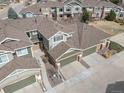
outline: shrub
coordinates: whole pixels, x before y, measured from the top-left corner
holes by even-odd
[[[114,21],[116,18],[116,14],[112,9],[109,14],[104,18],[109,21]]]
[[[110,0],[112,3],[117,4],[121,2],[121,0]]]
[[[90,15],[86,8],[84,8],[83,11],[83,13],[81,17],[81,22],[87,23],[86,22],[90,19]]]

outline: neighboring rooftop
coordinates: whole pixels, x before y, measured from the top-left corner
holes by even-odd
[[[74,24],[68,25],[70,26],[66,25],[57,23],[56,22],[45,17],[40,16],[42,17],[30,18],[26,18],[14,20],[6,20],[8,25],[9,25],[17,30],[19,30],[22,34],[22,32],[26,33],[24,32],[29,32],[34,30],[38,30],[42,34],[48,39],[52,36],[59,31],[62,31],[67,33],[69,32],[73,32],[74,28]]]
[[[117,5],[112,3],[112,2],[105,0],[77,0],[81,3],[79,4],[82,4],[82,7],[94,7],[98,6],[102,7],[100,6],[111,7],[117,7],[122,8],[118,6]],[[67,3],[72,0],[64,0],[64,3]]]
[[[2,67],[0,69],[0,81],[6,77],[14,71],[20,69],[31,69],[40,68],[40,67],[36,61],[36,59],[29,55],[24,56],[18,57],[15,58],[11,61]]]
[[[29,12],[33,13],[34,14],[43,14],[41,12],[43,7],[44,8],[48,8],[55,7],[59,7],[60,8],[64,6],[62,2],[54,1],[49,1],[45,2],[40,3],[42,2],[40,2],[30,6],[21,10],[20,13],[20,14],[24,13],[22,14]]]
[[[10,0],[0,0],[0,4],[9,4],[10,2]]]
[[[20,25],[18,21],[17,22],[18,24],[13,24],[12,26],[12,23],[14,23],[14,20],[11,20],[11,23],[10,20],[0,20],[0,35],[1,33],[0,38],[0,50],[7,51],[14,51],[14,50],[29,46],[33,45],[32,44],[27,35],[26,32],[22,31],[24,30],[23,28],[21,29],[18,28],[18,25],[22,26],[21,25],[21,24]],[[25,23],[22,23],[22,25],[23,24]],[[27,26],[29,25],[28,23]],[[23,26],[24,28],[24,25]]]
[[[31,46],[33,44],[30,42],[25,41],[19,40],[21,41],[10,41],[0,45],[0,50],[7,51],[14,51],[18,49]]]
[[[92,26],[90,26],[86,24],[84,24],[80,22],[78,22],[77,25],[78,30],[74,32],[72,37],[69,39],[68,39],[67,43],[72,46],[74,47],[74,46],[78,48],[83,49],[93,46],[100,43],[101,41],[102,40],[107,38],[111,36],[111,35],[108,34]]]
[[[64,42],[62,42],[56,46],[51,50],[49,52],[51,56],[55,59],[57,59],[59,57],[69,49],[70,49],[70,46]]]

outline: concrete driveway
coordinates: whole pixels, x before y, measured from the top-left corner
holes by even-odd
[[[51,90],[50,90],[46,93],[105,93],[107,85],[113,83],[115,83],[117,81],[124,81],[124,54],[123,54],[124,52],[122,52],[118,54],[109,59],[104,59],[95,53],[84,58],[85,62],[87,62],[90,66],[90,68],[85,70],[84,70],[76,75],[67,80],[61,84],[57,86]],[[69,67],[68,69],[70,69]]]
[[[80,62],[76,61],[74,62],[73,62],[61,68],[60,70],[63,75],[65,79],[71,79],[69,78],[73,77],[82,71],[86,69]]]

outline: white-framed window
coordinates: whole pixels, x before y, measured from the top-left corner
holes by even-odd
[[[27,55],[28,53],[28,52],[27,48],[22,48],[24,49],[20,49],[16,51],[17,56],[19,57],[20,56]]]
[[[0,63],[3,63],[8,62],[8,58],[6,54],[1,54],[0,57]]]
[[[77,11],[79,11],[79,8],[77,7],[74,9]]]
[[[54,37],[54,42],[63,40],[63,35],[58,35]]]
[[[32,31],[27,33],[30,38],[34,38],[33,37],[38,35],[38,32],[36,31]]]
[[[28,11],[25,15],[27,16],[25,17],[33,17],[33,14],[29,12]]]
[[[33,31],[32,34],[33,35],[37,35],[38,34],[37,31]]]
[[[71,11],[71,9],[72,8],[68,7],[67,6],[66,11]]]
[[[59,11],[62,12],[63,10],[63,8],[60,8]]]

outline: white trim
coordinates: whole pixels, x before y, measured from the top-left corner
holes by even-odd
[[[32,29],[34,30],[30,30],[24,31],[25,33],[34,31],[38,31],[39,33],[38,29]]]
[[[65,33],[61,31],[58,31],[58,32],[54,34],[54,35],[47,39],[49,40],[55,36],[55,35],[61,33]]]
[[[21,73],[26,71],[33,70],[37,70],[35,69],[40,70],[40,68],[34,68],[32,69],[17,69],[12,72],[12,73],[7,76],[7,77],[11,77]]]
[[[15,51],[26,48],[32,47],[34,45],[31,45],[27,46],[19,48],[14,49]]]
[[[12,73],[10,73],[7,77],[3,78],[0,82],[0,84],[4,83],[4,82],[11,77],[13,77],[22,73],[29,71],[39,71],[39,73],[41,69],[39,68],[33,68],[31,69],[19,69],[16,71],[21,70],[22,70],[22,71],[12,75]],[[19,82],[17,81],[13,82],[9,82],[8,86],[9,85],[10,85],[16,82]],[[35,75],[35,74],[36,73],[32,74]],[[6,86],[4,84],[2,85]],[[14,69],[14,71],[15,71],[15,70]],[[23,80],[23,79],[22,78],[22,80]],[[19,79],[19,81],[20,81],[20,80]]]
[[[15,53],[12,51],[0,50],[0,52],[3,52],[1,53],[0,54],[9,53],[7,52]]]
[[[92,46],[84,49],[82,50],[84,51],[88,49],[92,48],[96,46],[96,47],[100,44],[102,43],[98,43],[98,44]]]
[[[69,52],[71,49],[74,50],[80,50],[82,53],[82,50],[81,49],[73,48],[69,48],[66,52],[61,55],[56,59],[55,58],[56,61],[60,59],[58,58],[61,58],[64,54],[69,53]]]
[[[78,57],[78,54],[81,54],[81,52],[77,53],[76,53],[72,55],[66,57],[59,60],[56,61],[61,61],[73,56],[77,55]]]
[[[11,38],[7,38],[9,37],[6,38],[0,42],[0,44],[1,44],[7,40],[10,39],[10,40],[21,41],[19,39]]]
[[[6,55],[6,57],[7,61],[5,62],[0,63],[0,65],[3,64],[4,64],[9,62],[8,54],[0,54],[2,55]]]
[[[70,50],[70,47],[67,51],[62,54],[56,59],[55,58],[56,61],[60,58]]]
[[[64,5],[68,5],[72,7],[74,6],[69,4],[75,3],[79,5],[81,7],[82,7],[82,3],[78,0],[70,0],[72,1],[67,2],[69,1],[65,2],[67,1],[63,2],[66,4]]]
[[[34,44],[27,46],[19,48],[14,49],[14,51],[12,51],[0,50],[0,52],[3,52],[3,55],[5,53],[12,52],[10,53],[15,53],[16,51],[20,49],[32,47],[33,45]],[[32,52],[32,51],[31,50],[31,52]],[[2,53],[0,53],[0,54],[1,54]]]
[[[29,54],[28,51],[28,49],[26,48],[21,48],[23,49],[16,50],[16,53],[17,57],[23,56]],[[24,54],[19,54],[18,51],[24,51],[25,49],[26,53]]]

